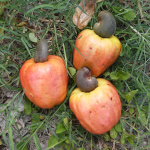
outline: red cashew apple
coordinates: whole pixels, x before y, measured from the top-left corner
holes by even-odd
[[[88,67],[91,71],[92,75],[96,77],[103,73],[105,70],[115,62],[119,55],[121,50],[121,44],[118,38],[113,35],[116,29],[116,22],[114,18],[110,13],[106,11],[103,11],[99,13],[99,23],[95,23],[93,30],[87,29],[84,30],[80,32],[76,39],[73,57],[73,64],[74,66],[77,70],[83,67]]]
[[[69,101],[69,104],[70,108],[77,118],[82,126],[89,132],[93,134],[103,134],[107,132],[116,125],[119,120],[120,120],[122,107],[120,99],[117,91],[113,84],[106,80],[101,78],[97,78],[91,77],[91,73],[89,69],[85,67],[83,67],[77,71],[76,78],[76,80],[78,88],[74,89],[74,90],[71,94]]]
[[[40,107],[40,108],[49,109],[63,102],[66,96],[67,92],[68,77],[67,72],[65,65],[65,64],[62,58],[58,56],[50,55],[48,57],[48,45],[46,41],[47,40],[40,40],[37,45],[35,53],[34,58],[27,60],[23,65],[20,70],[20,79],[22,87],[25,92],[25,94],[31,102]]]

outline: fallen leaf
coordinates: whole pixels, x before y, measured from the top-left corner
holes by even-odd
[[[93,14],[94,14],[94,13],[96,6],[96,0],[88,0],[84,2],[83,1],[79,3],[78,8],[77,6],[75,10],[76,10],[75,14],[74,14],[72,19],[74,24],[80,29],[82,29],[87,26],[87,25],[91,19]]]
[[[26,22],[22,22],[16,25],[19,27],[21,27],[27,25],[27,23]]]
[[[37,43],[38,40],[35,34],[36,33],[31,33],[33,32],[29,33],[29,38],[32,42]]]

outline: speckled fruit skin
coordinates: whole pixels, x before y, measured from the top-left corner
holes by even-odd
[[[115,87],[108,81],[104,79],[100,78],[98,78],[98,87],[96,88],[92,91],[88,93],[83,92],[78,88],[75,89],[71,94],[69,101],[70,108],[73,112],[80,123],[86,130],[93,134],[103,134],[107,132],[120,120],[122,107],[120,99],[117,91]]]
[[[121,49],[121,44],[118,38],[114,36],[112,36],[109,38],[103,38],[97,35],[94,31],[89,29],[84,29],[86,30],[81,31],[76,40],[75,45],[79,51],[76,50],[76,48],[74,48],[73,60],[73,64],[74,66],[77,70],[83,67],[88,67],[91,71],[92,75],[93,75],[96,77],[103,73],[109,66],[113,64],[118,57],[120,53]]]
[[[45,109],[49,109],[63,102],[65,98],[67,93],[68,77],[67,72],[64,61],[63,60],[61,57],[52,55],[49,55],[48,57],[48,61],[40,63],[35,63],[33,58],[29,60],[26,61],[23,65],[20,70],[20,79],[22,87],[25,91],[25,94],[32,103],[33,101],[33,103],[41,108]]]

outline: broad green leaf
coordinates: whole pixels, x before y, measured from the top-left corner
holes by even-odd
[[[139,115],[139,117],[138,117],[140,121],[143,125],[147,125],[147,121],[146,116],[144,111],[140,110]]]
[[[139,90],[135,90],[128,92],[125,96],[125,97],[128,103],[132,100],[134,96],[138,91]]]
[[[120,142],[123,144],[125,144],[126,140],[127,134],[126,132],[123,132],[121,136]]]
[[[113,11],[118,14],[124,11],[123,10],[121,7],[116,6],[112,6]]]
[[[135,136],[133,135],[128,135],[130,136],[126,137],[127,141],[129,142],[131,146],[134,146],[134,142]]]
[[[24,114],[26,115],[30,115],[31,113],[32,108],[31,107],[31,102],[27,99],[25,99],[24,108]]]
[[[103,76],[106,77],[110,75],[110,73],[111,72],[107,71],[103,73]]]
[[[129,110],[129,114],[133,114],[135,111],[135,109],[134,108],[130,108]]]
[[[68,138],[65,142],[68,144],[72,143],[71,142]]]
[[[0,139],[0,145],[2,145],[2,141]]]
[[[37,43],[38,40],[35,34],[36,33],[29,33],[29,38],[32,42]]]
[[[48,141],[48,147],[51,147],[57,144],[59,140],[58,139],[55,135],[51,135]]]
[[[104,133],[103,136],[105,140],[106,141],[110,141],[110,137],[109,137],[108,133]]]
[[[122,71],[118,71],[117,75],[119,78],[119,80],[126,80],[130,78],[130,74],[127,72]]]
[[[41,123],[40,116],[40,115],[36,113],[35,112],[32,116],[32,124],[30,128],[31,133],[37,128],[38,128]],[[42,126],[41,125],[40,129],[45,129],[45,127],[43,123]]]
[[[127,10],[123,15],[123,17],[125,20],[132,21],[133,21],[136,16],[136,15],[133,9],[129,9],[131,10]]]
[[[76,149],[79,150],[85,150],[87,149],[81,148]]]
[[[60,140],[61,138],[61,140],[66,138],[66,136],[65,132],[63,132],[57,135]]]
[[[118,72],[115,71],[110,73],[110,78],[113,80],[126,80],[130,78],[130,74],[127,72],[122,71],[118,71]]]
[[[55,141],[54,143],[53,141],[51,142],[52,144],[51,146],[48,146],[48,148],[47,149],[51,149],[54,148],[55,146],[59,146],[62,145],[66,139],[63,139],[57,142]],[[58,150],[60,150],[61,148],[58,148]],[[50,140],[51,141],[51,139]],[[56,140],[56,139],[55,140]],[[55,144],[54,144],[55,143]]]
[[[56,131],[55,129],[56,134],[58,134],[62,133],[66,131],[66,129],[63,123],[59,122],[56,127]]]
[[[68,129],[69,128],[69,124],[68,119],[66,116],[63,120],[63,122],[66,128]]]
[[[116,138],[118,134],[116,131],[114,127],[110,130],[110,136],[112,139],[116,139]]]
[[[76,73],[76,69],[73,67],[68,67],[69,73],[70,71],[71,76],[74,76]]]
[[[72,146],[67,144],[65,146],[65,150],[71,150]]]
[[[110,73],[110,78],[113,80],[118,80],[120,78],[117,76],[117,72],[115,71]]]
[[[122,125],[119,123],[121,122],[117,123],[114,127],[117,132],[123,132]]]
[[[32,115],[32,123],[35,123],[40,121],[40,115],[36,113],[35,113],[33,114]]]

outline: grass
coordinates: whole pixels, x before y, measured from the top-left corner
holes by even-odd
[[[24,61],[28,60],[33,56],[36,44],[29,37],[29,33],[34,33],[38,39],[47,38],[49,45],[50,54],[61,56],[64,60],[67,68],[73,67],[72,62],[74,43],[77,36],[80,31],[72,22],[72,16],[79,1],[59,0],[47,1],[38,1],[33,0],[29,1],[24,1],[16,0],[12,2],[8,0],[5,6],[5,12],[0,18],[0,27],[4,33],[0,38],[0,95],[0,119],[1,123],[0,128],[0,149],[23,150],[36,148],[37,150],[48,149],[81,149],[79,150],[89,149],[93,150],[100,149],[135,149],[144,150],[150,148],[150,89],[150,69],[147,68],[150,66],[150,40],[149,27],[150,23],[149,19],[149,6],[147,0],[139,1],[140,0],[125,1],[105,1],[97,2],[97,8],[92,19],[86,28],[91,28],[97,20],[97,15],[100,10],[108,10],[115,16],[117,23],[117,30],[115,35],[119,38],[122,44],[122,52],[117,60],[101,77],[105,78],[113,83],[117,89],[120,95],[123,107],[122,116],[119,123],[109,132],[103,135],[93,135],[89,133],[82,128],[69,108],[68,103],[69,97],[72,91],[75,87],[75,82],[67,70],[70,77],[67,96],[64,102],[60,105],[48,110],[41,109],[31,103],[25,96],[20,84],[19,75],[19,71]],[[26,25],[17,26],[24,22]]]

